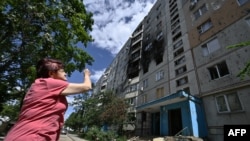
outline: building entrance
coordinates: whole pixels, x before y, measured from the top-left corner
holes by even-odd
[[[182,126],[182,119],[181,110],[180,108],[178,109],[174,109],[168,110],[168,116],[169,122],[168,120],[169,126],[168,124],[169,128],[168,126],[169,130],[169,134],[170,136],[174,136],[176,134],[180,131],[181,131],[183,127]]]

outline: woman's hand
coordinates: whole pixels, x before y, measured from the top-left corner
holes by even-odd
[[[84,69],[83,71],[84,77],[84,79],[82,83],[69,83],[69,85],[63,90],[61,94],[64,95],[77,94],[86,92],[92,89],[92,83],[90,77],[91,74],[89,70],[88,69]]]
[[[88,69],[84,69],[83,74],[84,72],[84,76],[90,76],[91,74],[91,73]]]

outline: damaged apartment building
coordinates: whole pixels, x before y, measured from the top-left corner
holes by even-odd
[[[223,141],[223,126],[234,124],[238,125],[245,124],[250,124],[250,77],[247,76],[243,79],[237,76],[250,60],[250,45],[237,48],[227,48],[229,46],[245,42],[250,40],[250,0],[158,0],[149,12],[139,24],[105,72],[96,84],[95,92],[102,92],[106,90],[112,90],[117,95],[126,99],[131,104],[127,112],[136,117],[136,126],[130,125],[126,125],[127,130],[133,130],[136,135],[168,136],[183,135],[200,137],[212,141]]]

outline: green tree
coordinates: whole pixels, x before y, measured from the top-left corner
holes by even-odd
[[[241,78],[242,79],[243,79],[247,76],[249,76],[250,78],[250,60],[249,60],[246,65],[239,73],[237,76]],[[250,41],[246,41],[244,42],[243,42],[226,47],[230,49],[236,48],[249,46],[247,47],[249,47],[250,45]]]
[[[124,98],[117,97],[113,92],[109,91],[108,91],[104,93],[101,102],[102,100],[102,106],[104,110],[103,111],[100,116],[101,121],[109,125],[121,125],[126,120],[127,116],[127,111],[128,105],[125,101]]]
[[[84,110],[83,121],[85,126],[91,127],[95,125],[99,127],[101,127],[102,123],[102,121],[100,119],[100,114],[102,113],[103,109],[103,107],[101,105],[101,100],[100,98],[96,96],[93,96],[89,98],[85,101],[84,106]]]
[[[3,107],[4,111],[3,109],[0,114],[3,115],[7,116],[8,117],[13,120],[17,120],[18,114],[16,109],[19,109],[19,107],[18,103],[16,103],[18,104],[14,103],[19,101],[11,101],[13,102],[4,103],[3,105],[4,109]]]
[[[68,118],[66,121],[66,125],[68,126],[68,122],[75,122],[74,124],[80,121],[82,127],[93,127],[95,126],[99,128],[101,127],[105,124],[106,125],[112,125],[119,126],[123,125],[123,124],[127,117],[127,111],[128,105],[124,100],[123,98],[120,98],[110,91],[106,91],[105,93],[101,93],[88,98],[84,100],[79,100],[79,97],[75,97],[75,103],[79,103],[83,102],[83,104],[79,104],[83,107],[77,107],[75,112],[71,114],[77,115],[76,114],[80,115],[83,113],[82,119],[78,119],[77,116],[72,116],[72,118]]]
[[[67,127],[68,127],[74,130],[75,131],[80,131],[80,130],[83,126],[82,118],[80,117],[78,113],[74,112],[71,113],[71,114],[65,122],[64,126]]]
[[[83,3],[81,0],[48,0],[44,1],[36,0],[1,0],[0,3],[0,55],[0,90],[1,94],[0,99],[0,103],[3,103],[11,99],[15,99],[20,100],[24,95],[27,89],[33,81],[36,75],[34,64],[40,59],[46,57],[50,57],[59,59],[65,62],[65,69],[69,76],[75,71],[82,71],[86,64],[91,65],[94,60],[84,49],[89,42],[93,41],[93,38],[88,34],[92,29],[93,22],[92,13],[87,12]],[[83,49],[79,47],[83,45]],[[0,106],[0,112],[2,109]]]
[[[117,95],[111,91],[105,91],[104,93],[100,93],[94,97],[91,98],[86,101],[84,119],[84,123],[90,127],[94,126],[101,127],[105,125],[118,127],[118,131],[122,129],[122,126],[125,121],[127,117],[127,111],[128,105],[123,98],[117,97]]]
[[[83,119],[85,107],[84,104],[87,98],[88,98],[90,94],[91,93],[87,92],[83,94],[81,94],[74,96],[74,100],[70,105],[74,107],[74,111],[70,116],[65,122],[65,126],[69,127],[74,130],[79,132],[79,130],[80,132],[85,125],[84,126],[84,122]]]

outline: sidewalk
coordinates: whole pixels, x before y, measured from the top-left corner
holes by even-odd
[[[68,134],[66,135],[74,141],[87,141],[87,140],[79,138],[76,134]]]
[[[87,141],[87,140],[79,138],[77,135],[73,134],[68,134],[63,136],[66,136],[64,137],[61,136],[59,140],[60,141]],[[4,137],[1,136],[0,139],[0,141],[3,141]]]

